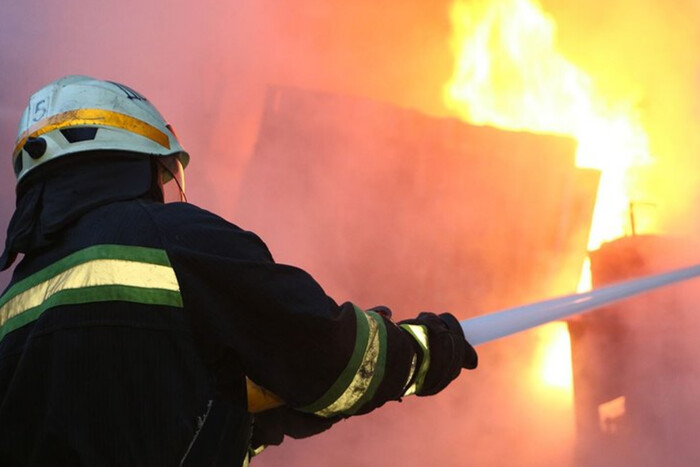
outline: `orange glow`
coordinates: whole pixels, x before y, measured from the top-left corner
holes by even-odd
[[[653,163],[637,103],[639,98],[633,95],[604,95],[596,90],[594,77],[580,69],[558,51],[555,43],[556,25],[554,18],[543,11],[536,0],[455,0],[450,11],[453,32],[451,40],[455,61],[453,76],[444,88],[444,99],[447,107],[469,123],[495,126],[505,129],[565,135],[575,138],[578,142],[576,165],[582,168],[593,168],[602,171],[588,243],[589,250],[597,249],[602,243],[622,236],[630,232],[630,201],[637,201],[641,187],[635,187],[637,170]],[[553,323],[539,329],[541,360],[537,366],[539,384],[544,387],[559,388],[571,397],[572,377],[569,334],[565,323]],[[587,260],[578,287],[579,293],[590,289],[590,264]],[[656,226],[647,224],[643,228],[646,233],[658,231]]]
[[[550,323],[538,329],[541,344],[541,361],[539,367],[539,380],[548,387],[571,391],[573,384],[570,343],[570,337],[566,323],[560,322]]]
[[[588,246],[590,250],[598,248],[601,243],[625,235],[629,228],[629,202],[634,189],[634,168],[652,163],[646,133],[642,127],[635,97],[626,96],[603,96],[596,92],[593,79],[560,53],[555,44],[556,25],[553,18],[546,14],[535,0],[458,0],[452,5],[451,16],[453,28],[452,45],[455,56],[455,69],[451,80],[444,88],[446,106],[470,123],[490,125],[506,129],[569,135],[578,140],[577,166],[602,170]]]
[[[577,287],[577,292],[580,293],[588,291],[592,289],[592,279],[590,258],[586,257],[583,266],[578,286]]]

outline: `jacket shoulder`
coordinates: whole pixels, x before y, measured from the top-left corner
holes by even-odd
[[[195,250],[220,256],[234,256],[242,259],[273,260],[267,247],[260,237],[253,232],[245,230],[217,215],[207,210],[188,203],[170,203],[166,204],[143,202],[141,204],[159,230],[166,248]]]

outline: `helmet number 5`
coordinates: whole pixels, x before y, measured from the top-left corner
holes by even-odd
[[[41,119],[47,114],[48,110],[47,103],[47,99],[44,98],[36,102],[33,107],[32,116],[32,121],[37,122]]]

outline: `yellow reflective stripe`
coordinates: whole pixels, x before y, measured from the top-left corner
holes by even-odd
[[[170,143],[168,135],[157,128],[143,121],[125,114],[103,109],[76,109],[51,116],[36,123],[19,136],[12,155],[17,155],[24,145],[29,137],[36,137],[57,129],[79,126],[107,126],[126,130],[145,137],[170,150]]]
[[[250,448],[250,457],[254,457],[258,455],[264,451],[267,447],[267,445],[261,445],[256,448]]]
[[[412,388],[409,385],[413,379],[415,373],[417,368],[417,356],[415,353],[412,357],[411,364],[409,371],[408,377],[407,377],[403,387],[404,387],[404,396],[408,395],[412,395],[410,394],[405,394]]]
[[[428,371],[430,362],[430,355],[427,330],[425,326],[421,325],[401,324],[400,327],[408,331],[417,342],[423,351],[423,356],[420,367],[416,375],[413,383],[408,387],[404,393],[404,396],[408,396],[414,394],[421,389],[426,375]]]
[[[366,320],[369,328],[368,332],[369,336],[363,355],[362,360],[352,380],[349,385],[341,395],[334,402],[323,409],[315,412],[315,414],[324,417],[329,417],[342,412],[349,410],[360,400],[367,390],[370,385],[373,378],[381,350],[378,323],[363,312],[357,314],[358,318],[362,315],[362,319]]]
[[[243,460],[242,466],[240,467],[249,467],[251,459],[260,454],[267,448],[267,445],[262,445],[255,448],[249,447]]]
[[[156,289],[179,292],[179,286],[173,269],[169,266],[125,260],[113,259],[97,259],[80,264],[61,272],[50,278],[18,294],[5,303],[0,309],[0,328],[9,320],[25,311],[39,306],[57,293],[68,290],[110,285],[128,286],[149,289]]]

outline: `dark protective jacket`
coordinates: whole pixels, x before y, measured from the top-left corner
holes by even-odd
[[[165,204],[144,198],[111,201],[88,209],[52,234],[50,244],[30,249],[15,269],[12,281],[0,299],[0,466],[177,466],[186,458],[190,465],[241,465],[250,444],[252,417],[247,411],[245,376],[280,396],[289,407],[330,418],[366,412],[384,403],[401,397],[416,367],[415,341],[406,332],[378,313],[363,311],[349,302],[338,306],[307,273],[297,268],[275,263],[261,239],[204,210],[185,203]]]

